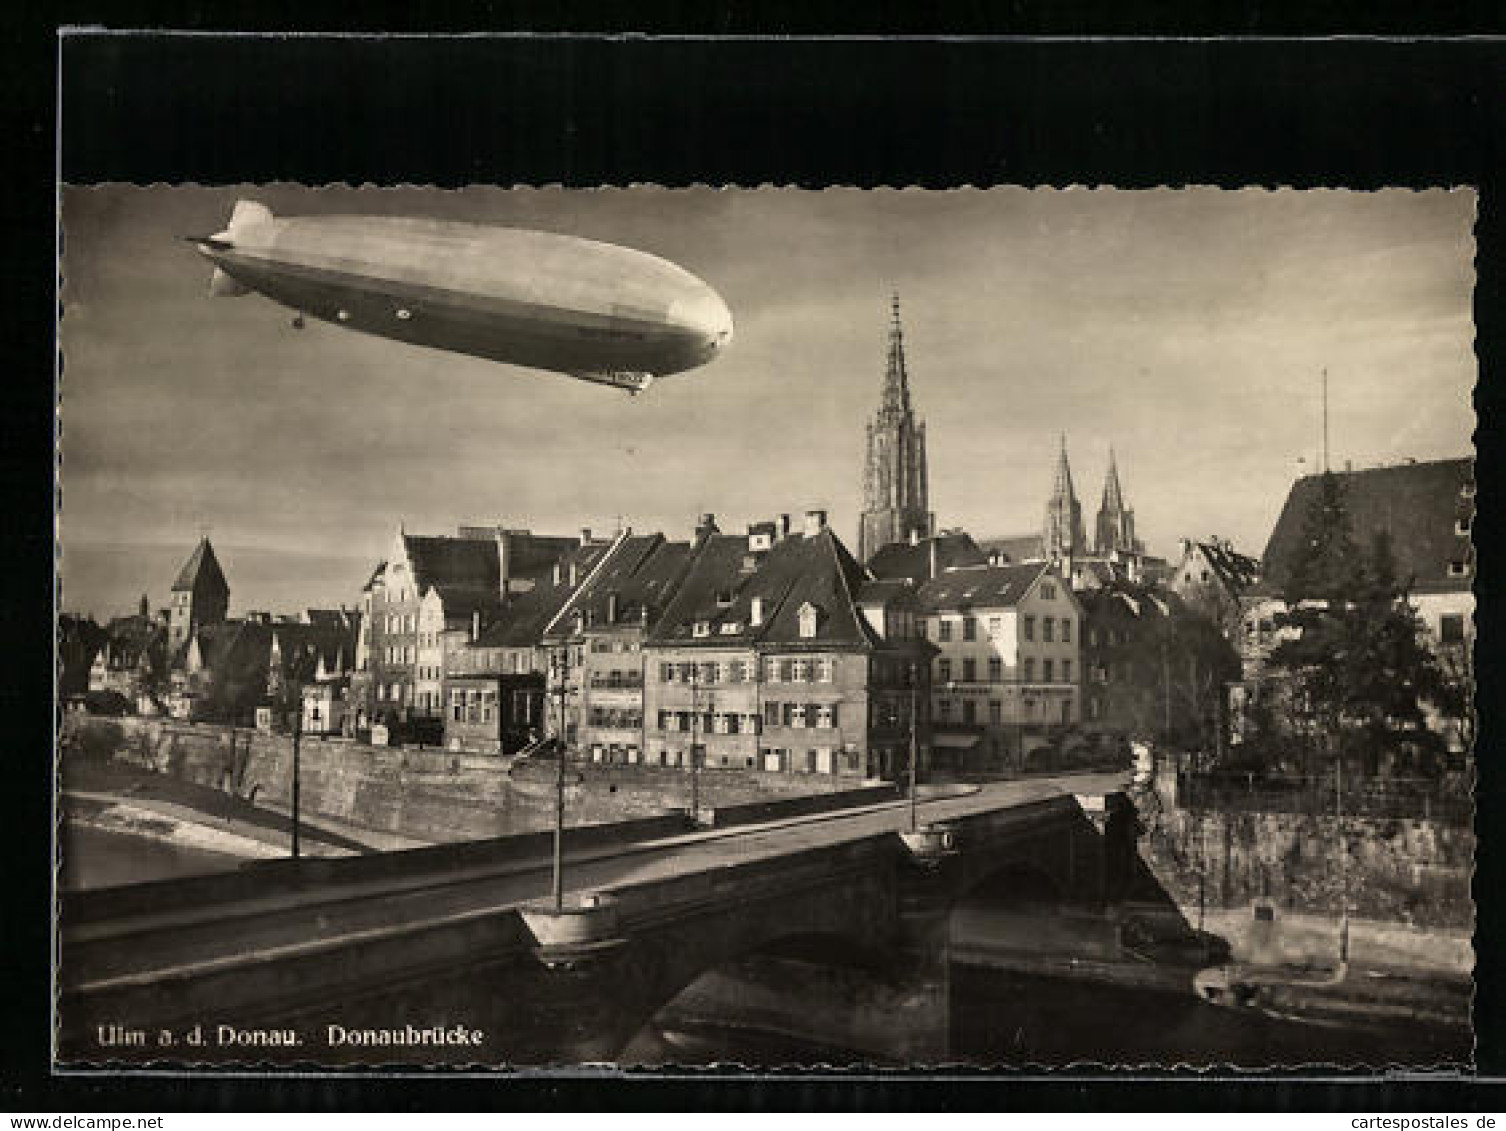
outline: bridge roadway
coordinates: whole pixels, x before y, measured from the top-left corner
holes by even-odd
[[[365,943],[386,935],[482,918],[549,898],[552,862],[545,858],[306,887],[296,891],[62,925],[62,971],[65,990],[83,995],[227,972],[239,966]],[[908,828],[909,802],[899,801],[717,830],[690,832],[566,855],[566,890],[606,892],[874,838]],[[1124,787],[1125,772],[1071,775],[987,784],[969,795],[922,800],[917,805],[920,823],[956,820],[1076,795],[1108,793]]]

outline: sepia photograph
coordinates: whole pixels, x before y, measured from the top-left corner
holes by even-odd
[[[1469,1070],[1474,1061],[1475,191],[1269,189],[323,186],[274,181],[233,185],[76,183],[59,188],[55,1064],[61,1068],[547,1070],[1052,1068]]]

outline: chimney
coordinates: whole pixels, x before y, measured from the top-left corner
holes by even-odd
[[[555,585],[560,585],[562,578],[562,563],[556,561],[553,568],[553,581]]]
[[[471,627],[470,640],[473,642],[479,638],[480,632],[480,609],[473,610]]]
[[[779,515],[778,521],[777,536],[779,540],[784,540],[790,535],[791,529],[791,519],[789,514],[785,513]]]
[[[938,563],[937,540],[933,538],[928,541],[928,578],[934,580],[938,572]]]
[[[497,546],[499,570],[499,594],[504,600],[509,592],[511,545],[511,535],[499,526],[495,532],[495,537]]]
[[[580,533],[580,544],[583,546],[590,544],[592,539],[592,533],[591,528],[583,527]]]
[[[569,566],[568,575],[568,583],[572,588],[576,586],[578,577],[577,562],[571,561]]]
[[[719,533],[716,523],[714,513],[707,512],[700,515],[695,528],[695,534],[697,538]]]
[[[804,537],[813,537],[819,534],[825,529],[827,522],[827,514],[825,510],[814,509],[805,511],[804,522]]]
[[[608,624],[616,624],[619,618],[619,596],[616,591],[612,591],[607,594],[607,599],[606,616]]]
[[[764,599],[760,596],[755,596],[751,598],[749,620],[750,626],[759,626],[763,624],[764,616]]]

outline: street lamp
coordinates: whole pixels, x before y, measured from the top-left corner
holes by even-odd
[[[691,732],[690,752],[691,774],[691,803],[690,816],[693,824],[699,824],[700,801],[698,739],[699,729],[699,700],[698,695],[700,662],[691,662],[690,672],[691,694]],[[708,714],[714,710],[714,696],[710,696],[707,704]]]
[[[557,763],[555,821],[554,825],[552,890],[554,909],[557,913],[563,910],[563,861],[562,854],[565,806],[566,716],[565,706],[567,697],[570,692],[567,681],[568,661],[566,652],[562,649],[554,665],[557,682],[555,691],[559,698],[559,719],[556,748]]]

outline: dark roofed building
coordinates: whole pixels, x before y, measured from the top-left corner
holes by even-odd
[[[1462,458],[1332,472],[1340,485],[1357,547],[1365,551],[1376,533],[1388,534],[1400,578],[1410,578],[1418,591],[1448,592],[1471,588],[1474,556],[1471,535],[1475,506],[1474,460]],[[1295,481],[1266,546],[1263,562],[1265,578],[1279,591],[1289,578],[1291,565],[1300,548],[1306,518],[1321,490],[1322,475],[1309,475]]]
[[[875,581],[831,531],[823,511],[810,511],[800,532],[787,532],[782,525],[755,524],[745,536],[722,535],[707,526],[695,544],[682,581],[645,639],[644,756],[652,764],[689,767],[693,755],[709,768],[862,777],[899,774],[906,764],[908,728],[893,708],[908,701],[906,673],[926,646],[914,636],[915,617],[905,615],[908,587],[871,588]]]
[[[978,548],[986,557],[995,559],[1001,564],[1045,561],[1044,543],[1039,533],[1005,536],[981,540],[977,544]]]
[[[172,587],[168,631],[168,647],[171,652],[178,653],[188,642],[195,629],[200,626],[218,624],[225,620],[228,610],[229,585],[208,538],[203,537],[183,566]]]
[[[887,580],[905,580],[918,585],[951,568],[987,564],[988,554],[964,531],[944,531],[933,536],[885,546],[869,559],[868,568],[875,578]]]

